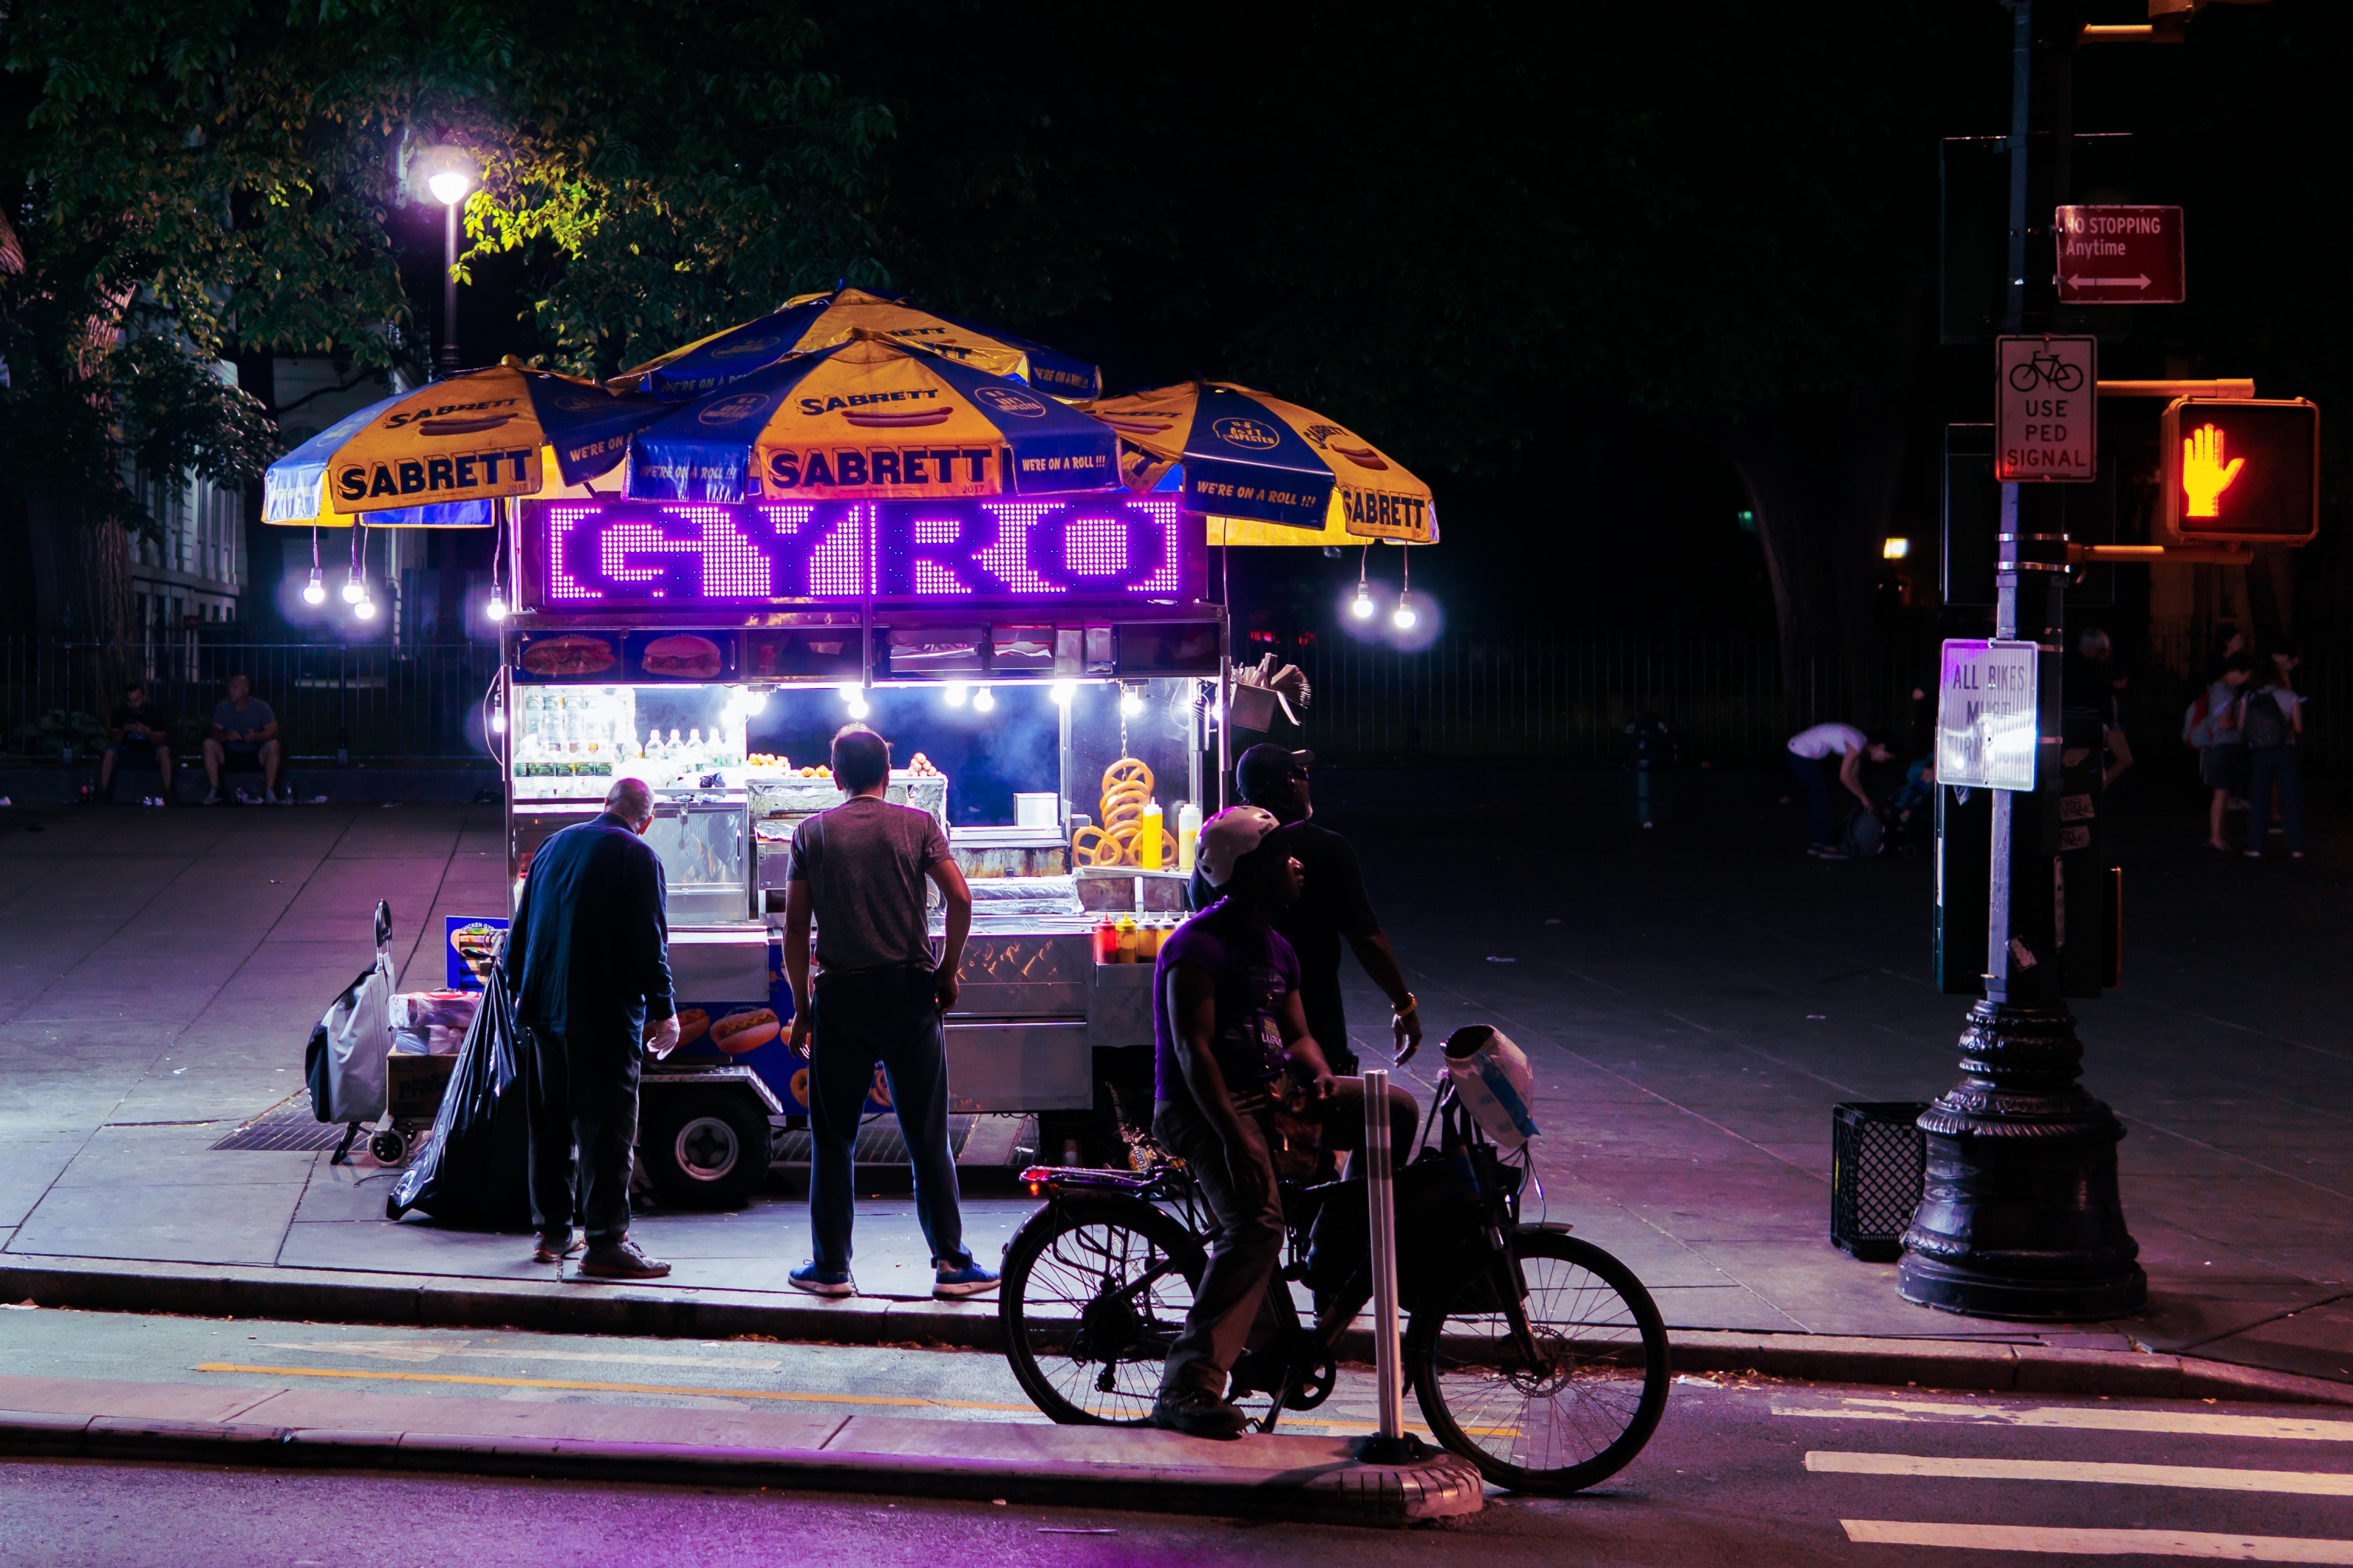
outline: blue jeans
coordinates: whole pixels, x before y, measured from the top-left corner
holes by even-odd
[[[2301,852],[2304,843],[2300,764],[2295,747],[2248,748],[2252,766],[2249,786],[2248,852],[2260,854],[2269,826],[2272,787],[2277,784],[2281,816],[2289,849]]]
[[[1830,794],[1820,760],[1803,757],[1792,752],[1787,754],[1805,793],[1810,841],[1813,846],[1827,847],[1833,844],[1830,820]]]
[[[818,977],[810,1010],[811,1061],[808,1096],[812,1141],[810,1180],[812,1261],[823,1272],[846,1272],[849,1267],[854,1211],[854,1146],[862,1109],[880,1063],[913,1170],[915,1207],[934,1260],[960,1267],[972,1261],[962,1243],[959,1193],[947,1125],[949,1094],[942,1022],[930,971],[907,968]]]

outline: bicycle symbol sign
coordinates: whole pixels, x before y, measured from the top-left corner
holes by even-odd
[[[1995,477],[2002,482],[2088,481],[2095,478],[2095,339],[2089,336],[2022,336],[1998,338],[1998,417]]]

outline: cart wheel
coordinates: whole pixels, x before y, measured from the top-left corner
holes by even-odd
[[[381,1163],[389,1165],[403,1163],[407,1156],[407,1139],[398,1131],[380,1131],[372,1135],[369,1145],[371,1153]]]
[[[707,1089],[665,1089],[646,1098],[639,1149],[640,1160],[655,1193],[669,1205],[688,1209],[741,1206],[765,1176],[769,1166],[769,1130],[765,1109],[750,1094]]]

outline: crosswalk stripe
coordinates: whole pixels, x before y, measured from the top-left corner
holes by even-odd
[[[1805,1455],[1805,1468],[1810,1472],[1935,1478],[2059,1481],[2327,1496],[2353,1496],[2353,1474],[2107,1462],[1965,1457],[1957,1458],[1836,1451],[1810,1451]]]
[[[2312,1564],[2353,1564],[2353,1541],[2257,1536],[2181,1531],[2023,1526],[1862,1520],[1842,1520],[1850,1542],[2084,1555],[2135,1554]]]
[[[2230,1415],[2206,1412],[2142,1410],[2094,1407],[2028,1407],[1856,1398],[1832,1407],[1775,1405],[1770,1407],[1775,1415],[1828,1419],[1910,1422],[1953,1422],[1968,1425],[2065,1428],[2196,1435],[2287,1440],[2353,1441],[2353,1421]]]

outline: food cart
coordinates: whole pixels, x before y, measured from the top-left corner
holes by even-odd
[[[749,1192],[807,1110],[807,1066],[785,1044],[795,1001],[782,979],[781,935],[789,838],[797,822],[843,798],[823,771],[830,735],[861,718],[893,743],[890,799],[935,814],[975,892],[975,918],[945,1033],[954,1112],[1038,1116],[1049,1149],[1096,1111],[1102,1082],[1148,1080],[1150,951],[1184,909],[1194,828],[1221,803],[1227,749],[1220,715],[1228,634],[1224,606],[1208,601],[1204,519],[1174,496],[1110,491],[1013,500],[665,501],[599,498],[521,503],[509,545],[515,609],[502,628],[502,679],[490,697],[505,721],[511,889],[550,833],[595,815],[616,776],[645,777],[657,801],[649,840],[665,865],[681,1050],[646,1073],[639,1147],[649,1179],[672,1203],[729,1203]],[[871,1111],[889,1104],[879,1073]]]

